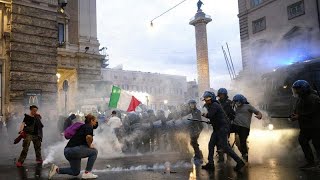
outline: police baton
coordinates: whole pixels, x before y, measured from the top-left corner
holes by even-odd
[[[198,122],[210,124],[210,121],[205,121],[196,119],[192,119],[188,118],[187,120],[195,122]]]
[[[290,116],[271,116],[272,119],[277,119],[275,118],[280,119],[287,119],[292,117]]]

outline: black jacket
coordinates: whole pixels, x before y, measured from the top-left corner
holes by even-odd
[[[42,130],[44,126],[43,125],[41,121],[41,116],[39,115],[34,116],[36,117],[31,117],[31,116],[27,114],[26,113],[23,121],[25,124],[25,126],[23,130],[24,131],[28,134],[34,135],[38,135],[42,140],[43,136],[43,132]]]
[[[219,100],[220,103],[223,109],[226,114],[226,115],[228,118],[230,124],[235,118],[235,112],[233,108],[232,107],[232,101],[228,99],[224,99],[226,100]]]
[[[206,104],[203,106],[207,108],[208,112],[209,113],[205,116],[210,120],[210,122],[212,125],[214,130],[220,130],[222,128],[228,128],[228,123],[226,119],[228,119],[227,118],[223,110],[221,105],[217,102],[216,101],[211,104],[210,105]]]
[[[320,98],[316,94],[310,93],[311,94],[306,94],[300,97],[299,98],[296,103],[296,105],[294,111],[295,114],[298,114],[298,119],[299,125],[301,129],[310,128],[320,128]]]

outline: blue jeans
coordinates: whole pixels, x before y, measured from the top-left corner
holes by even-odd
[[[81,159],[84,158],[88,158],[87,165],[85,170],[89,172],[92,171],[93,166],[97,157],[98,152],[97,150],[84,145],[80,145],[82,146],[70,147],[66,147],[64,150],[64,154],[66,158],[69,162],[70,163],[70,167],[68,168],[59,168],[59,174],[66,174],[76,176],[80,174],[81,166]]]
[[[208,147],[209,149],[208,159],[209,163],[214,163],[214,147],[216,146],[220,148],[238,163],[239,163],[243,162],[239,156],[234,152],[228,143],[228,136],[229,132],[228,128],[221,128],[218,130],[213,132],[210,139]]]

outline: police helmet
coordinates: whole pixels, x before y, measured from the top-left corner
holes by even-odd
[[[216,96],[214,92],[209,91],[205,91],[202,97],[202,100],[210,100],[211,99],[212,100],[216,100]]]
[[[241,94],[237,94],[233,97],[233,101],[235,102],[239,102],[243,104],[247,103],[247,99],[242,95]]]
[[[189,106],[191,104],[197,104],[197,102],[193,99],[189,100],[188,102]]]
[[[226,88],[220,88],[217,93],[219,96],[219,94],[223,94],[227,95],[228,93],[228,92]]]
[[[147,112],[149,114],[154,114],[154,110],[150,109],[148,109]]]
[[[297,89],[297,90],[299,89],[303,94],[308,93],[311,91],[311,87],[309,83],[307,81],[303,80],[298,80],[294,82],[292,86],[293,89]]]

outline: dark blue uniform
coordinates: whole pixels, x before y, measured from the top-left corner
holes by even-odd
[[[208,112],[206,116],[210,121],[213,127],[213,132],[210,139],[209,144],[209,149],[208,160],[210,164],[214,164],[214,159],[213,161],[214,155],[214,147],[217,145],[223,149],[225,153],[226,153],[235,160],[238,164],[242,164],[244,163],[240,158],[231,148],[228,144],[228,136],[230,129],[228,121],[224,111],[223,110],[221,106],[218,102],[214,101],[213,103],[204,105],[207,108]]]
[[[300,97],[297,101],[295,108],[294,113],[299,115],[298,116],[299,125],[300,127],[299,142],[305,155],[305,157],[308,162],[308,163],[313,164],[314,162],[314,158],[312,150],[310,146],[309,141],[312,140],[312,144],[313,144],[318,156],[319,159],[320,155],[320,123],[320,97],[312,93],[308,94],[306,94]]]

